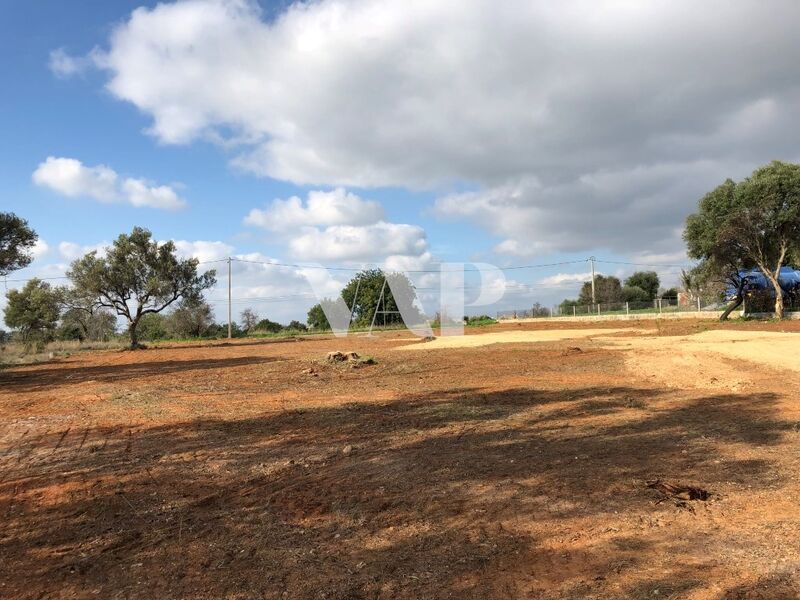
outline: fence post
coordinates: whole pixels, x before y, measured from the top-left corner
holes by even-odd
[[[626,302],[626,315],[629,315],[629,302]]]
[[[598,303],[597,306],[597,315],[600,315],[600,303]]]
[[[573,315],[575,318],[576,314],[576,306],[573,305]]]
[[[660,297],[658,300],[658,306],[659,314],[663,313],[662,312],[662,300]]]
[[[697,311],[700,312],[701,310],[701,301],[699,295],[697,298]]]

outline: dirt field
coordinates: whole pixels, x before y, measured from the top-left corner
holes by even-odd
[[[0,370],[0,598],[617,598],[800,598],[800,322],[715,324],[707,321],[603,323],[515,323],[470,330],[470,347],[442,348],[391,332],[379,337],[179,346],[135,352],[82,353],[40,365]],[[326,364],[323,357],[330,350],[353,350],[376,359],[373,365]]]

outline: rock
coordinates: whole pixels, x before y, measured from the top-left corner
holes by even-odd
[[[342,454],[346,456],[351,454],[353,451],[353,446],[348,444],[342,450]]]

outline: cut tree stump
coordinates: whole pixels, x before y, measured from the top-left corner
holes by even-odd
[[[667,497],[685,501],[696,500],[707,501],[711,495],[708,491],[701,488],[696,487],[673,484],[659,480],[654,480],[646,482],[647,487],[655,490]]]

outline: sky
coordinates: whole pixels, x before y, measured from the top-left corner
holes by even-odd
[[[24,216],[41,237],[31,266],[8,276],[8,290],[33,277],[62,277],[71,261],[139,225],[150,229],[158,241],[174,240],[180,253],[219,271],[221,282],[208,296],[224,321],[227,266],[220,260],[233,255],[234,314],[249,306],[274,321],[302,320],[316,293],[335,293],[354,269],[371,266],[410,270],[430,313],[435,312],[436,269],[443,263],[486,263],[506,269],[506,295],[489,306],[468,307],[469,314],[557,303],[576,294],[589,275],[588,256],[598,257],[598,272],[623,277],[638,269],[657,270],[666,286],[676,283],[680,266],[689,264],[681,236],[684,221],[702,195],[729,177],[738,180],[769,160],[799,160],[800,4],[792,1],[574,1],[486,0],[430,1],[322,0],[302,3],[237,0],[3,2],[0,23],[0,209]]]

